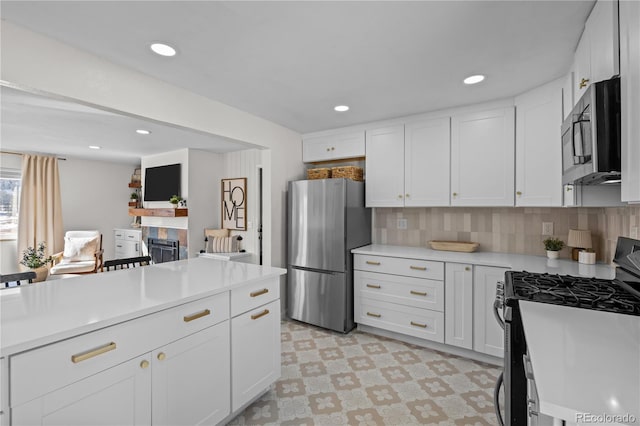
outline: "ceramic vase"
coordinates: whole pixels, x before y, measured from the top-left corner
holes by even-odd
[[[558,259],[559,255],[559,253],[558,251],[554,251],[548,250],[546,251],[548,259]]]

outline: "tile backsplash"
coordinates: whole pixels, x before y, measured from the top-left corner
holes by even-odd
[[[618,236],[632,236],[633,228],[640,228],[640,206],[613,208],[458,208],[454,207],[438,208],[374,208],[374,230],[372,238],[374,243],[385,244],[428,247],[428,240],[474,241],[480,243],[479,251],[502,252],[536,255],[545,255],[542,241],[548,237],[542,235],[542,222],[553,222],[554,236],[566,242],[569,229],[589,229],[592,233],[592,238],[598,261],[609,263],[613,257]],[[565,247],[560,253],[560,257],[569,259],[571,249]],[[407,229],[398,229],[398,219],[407,219]]]

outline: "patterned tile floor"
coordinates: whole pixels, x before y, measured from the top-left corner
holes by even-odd
[[[363,426],[386,425],[468,425],[479,426],[496,424],[492,397],[493,387],[499,372],[497,367],[357,331],[344,335],[286,320],[282,325],[282,376],[268,392],[228,424],[233,425],[359,425]]]

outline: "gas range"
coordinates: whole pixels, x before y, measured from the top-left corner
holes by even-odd
[[[640,316],[640,298],[634,295],[624,286],[624,282],[615,279],[611,280],[573,276],[510,271],[505,274],[505,303],[509,306],[514,306],[516,300],[524,300],[535,302],[562,305],[572,307]]]

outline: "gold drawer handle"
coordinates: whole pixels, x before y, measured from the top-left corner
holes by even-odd
[[[266,288],[259,290],[250,293],[250,297],[256,297],[267,293],[270,291]]]
[[[413,326],[414,326],[422,328],[427,328],[427,325],[425,324],[419,323],[412,321],[409,323]]]
[[[157,355],[157,359],[161,361],[165,359],[166,358],[166,354],[162,352],[161,352]]]
[[[412,266],[414,265],[410,266],[410,269],[415,270],[426,271],[427,269],[426,267]]]
[[[414,295],[423,296],[427,296],[427,292],[420,292],[412,290],[411,289],[410,294]]]
[[[381,317],[381,314],[377,314],[369,312],[367,312],[367,315],[372,317],[379,318]]]
[[[270,313],[271,312],[267,309],[265,309],[265,310],[257,314],[253,315],[251,315],[251,319],[254,320],[258,319]]]
[[[211,314],[211,311],[208,309],[206,309],[202,311],[191,315],[184,316],[183,318],[184,322],[189,322]]]
[[[144,369],[148,368],[150,364],[149,361],[146,360],[142,360],[140,364],[140,368]]]
[[[373,265],[380,265],[380,262],[374,261],[366,261],[366,264]]]
[[[72,363],[78,363],[105,353],[116,349],[116,342],[111,342],[107,344],[96,349],[91,350],[83,353],[71,356]]]
[[[369,284],[365,285],[369,288],[379,289],[382,287],[379,285]]]
[[[580,83],[579,86],[580,89],[586,87],[588,82],[591,80],[583,78],[582,78]]]

